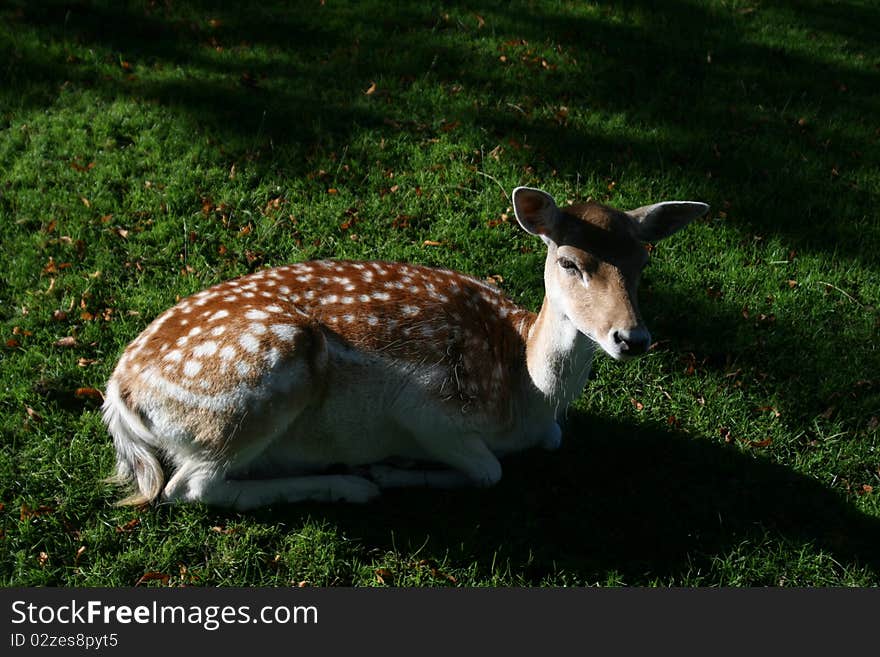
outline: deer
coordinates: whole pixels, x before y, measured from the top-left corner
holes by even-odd
[[[625,212],[593,201],[560,208],[548,192],[520,186],[510,195],[518,226],[545,243],[544,300],[538,314],[518,306],[493,285],[459,272],[413,264],[378,261],[316,260],[260,270],[194,293],[160,315],[124,350],[106,386],[102,414],[115,448],[116,466],[111,481],[134,490],[118,504],[196,502],[244,510],[267,505],[305,501],[365,503],[385,489],[401,487],[457,488],[494,486],[502,477],[501,457],[530,448],[558,449],[566,409],[584,390],[597,349],[622,362],[647,352],[652,341],[637,304],[637,286],[649,254],[644,245],[667,237],[708,211],[708,204],[669,200]]]

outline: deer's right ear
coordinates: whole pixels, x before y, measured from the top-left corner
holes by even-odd
[[[526,187],[518,187],[513,190],[512,199],[516,219],[522,228],[528,233],[550,239],[558,219],[558,208],[553,198],[542,190]]]

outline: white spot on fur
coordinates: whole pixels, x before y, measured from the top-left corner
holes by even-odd
[[[247,333],[243,333],[239,338],[238,343],[247,351],[253,353],[259,350],[260,345],[258,339],[254,335]]]
[[[405,305],[401,307],[401,310],[404,315],[409,317],[418,315],[420,312],[420,308],[410,305]]]
[[[194,348],[192,352],[194,356],[200,357],[203,356],[211,356],[215,354],[218,350],[218,346],[217,342],[213,341],[207,341]]]
[[[216,336],[218,336],[224,333],[226,329],[226,325],[218,325],[211,330],[211,335]]]
[[[263,335],[266,331],[266,325],[254,322],[249,325],[249,330],[256,335]]]
[[[230,345],[226,345],[221,349],[219,354],[222,360],[230,360],[234,358],[237,354],[236,349]]]
[[[182,359],[182,352],[176,348],[175,350],[171,351],[164,356],[163,360],[175,362],[180,362]]]
[[[246,319],[257,320],[262,320],[267,318],[268,314],[261,310],[253,309],[248,311],[245,315]]]
[[[295,326],[290,324],[274,324],[269,327],[271,332],[282,341],[289,342],[293,341],[299,329]]]
[[[244,361],[240,361],[236,363],[236,368],[239,374],[245,377],[252,369],[250,364]]]
[[[229,311],[224,309],[216,312],[207,320],[210,322],[215,321],[229,316]]]
[[[273,304],[265,307],[266,311],[274,313],[278,313],[282,312],[282,308],[278,306]]]
[[[185,376],[190,377],[196,376],[200,372],[202,368],[201,362],[194,360],[189,360],[184,364],[183,371]]]

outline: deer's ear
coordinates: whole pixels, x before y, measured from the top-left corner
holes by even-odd
[[[526,187],[518,187],[513,190],[512,199],[516,219],[522,228],[528,233],[546,238],[551,238],[558,220],[559,211],[553,198],[542,190]]]
[[[637,208],[626,213],[633,219],[636,226],[636,237],[643,242],[654,242],[669,236],[685,226],[693,220],[702,216],[709,210],[709,206],[703,202],[681,201],[668,201]]]

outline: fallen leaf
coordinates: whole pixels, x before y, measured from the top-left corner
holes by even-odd
[[[95,388],[85,387],[87,388],[78,388],[75,392],[75,396],[78,398],[88,398],[93,399],[97,401],[103,401],[104,397],[103,393],[99,390]]]
[[[136,517],[130,520],[123,525],[115,527],[115,531],[118,533],[128,532],[132,531],[139,526],[140,522],[141,522],[140,518]]]
[[[637,411],[641,411],[644,409],[644,405],[640,402],[634,398],[631,398],[631,402],[636,409]]]
[[[159,580],[162,581],[163,585],[167,585],[170,579],[170,575],[155,571],[148,571],[141,576],[135,584],[136,587],[147,582]]]
[[[760,441],[747,441],[747,443],[750,447],[757,448],[761,448],[768,447],[772,442],[772,438],[769,437]]]
[[[26,412],[29,418],[37,422],[42,422],[43,420],[42,416],[36,411],[30,407],[26,407]]]
[[[38,557],[39,566],[44,567],[48,561],[49,557],[47,553],[44,551],[40,551]]]
[[[729,443],[733,440],[731,432],[729,428],[725,427],[720,427],[719,432],[725,443]]]
[[[375,574],[378,582],[382,584],[389,585],[393,585],[393,581],[394,577],[392,572],[385,568],[380,568],[375,570]]]
[[[47,505],[41,505],[36,508],[31,508],[26,504],[22,504],[20,510],[20,520],[25,520],[34,517],[49,514],[54,512],[54,508]]]
[[[864,484],[862,487],[863,492],[867,494],[869,494],[873,492],[873,486],[868,484]]]
[[[68,312],[61,310],[54,310],[52,318],[57,321],[65,321],[68,317]]]
[[[776,418],[780,417],[780,413],[775,407],[769,406],[762,406],[755,409],[758,412],[772,412]]]
[[[306,587],[310,585],[310,582],[307,580],[302,580],[297,583],[297,587],[302,588]]]
[[[89,200],[85,197],[80,197],[81,202],[88,208],[92,207],[91,206],[91,204]]]
[[[75,565],[78,564],[79,558],[83,555],[86,550],[86,546],[83,545],[78,548],[75,555],[74,562]]]
[[[365,95],[372,95],[376,90],[376,84],[374,80],[370,85],[364,92]]]
[[[76,341],[75,337],[71,336],[67,336],[62,338],[61,338],[54,343],[54,346],[68,348],[76,346]]]
[[[16,348],[20,346],[20,344],[18,340],[11,338],[6,341],[6,347],[9,348]]]
[[[444,245],[443,244],[443,242],[436,241],[432,240],[424,240],[423,242],[423,246],[432,246],[436,247]]]
[[[99,361],[96,359],[91,359],[83,357],[78,359],[77,365],[80,367],[86,367],[95,363]]]

